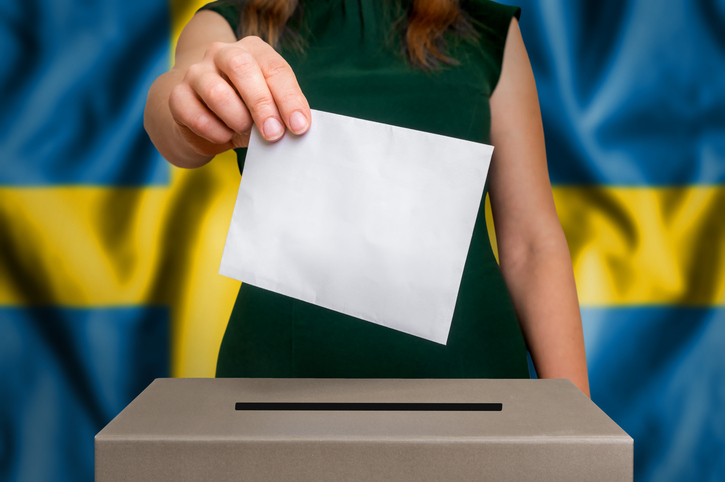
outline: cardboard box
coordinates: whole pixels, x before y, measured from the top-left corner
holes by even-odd
[[[100,482],[123,481],[341,481],[345,480],[436,481],[474,480],[513,481],[620,481],[633,479],[633,440],[568,380],[410,379],[157,379],[95,437],[96,480]]]

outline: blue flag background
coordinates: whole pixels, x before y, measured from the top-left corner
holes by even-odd
[[[93,479],[93,436],[154,378],[164,376],[213,376],[216,353],[239,284],[216,274],[239,180],[234,155],[225,154],[201,169],[188,172],[171,167],[155,152],[142,127],[143,106],[150,83],[170,66],[175,38],[196,9],[205,3],[191,0],[114,0],[83,2],[68,0],[0,1],[0,97],[0,481],[80,481]],[[537,80],[557,209],[570,246],[582,311],[593,400],[635,439],[635,475],[638,480],[722,480],[725,475],[725,259],[725,4],[722,0],[613,0],[605,2],[521,0],[521,27]]]

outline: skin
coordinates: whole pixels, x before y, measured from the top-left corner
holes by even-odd
[[[217,12],[201,11],[194,16],[184,29],[177,44],[174,67],[155,81],[150,88],[144,118],[144,125],[151,139],[159,151],[170,163],[182,168],[196,168],[208,163],[215,155],[234,148],[247,146],[252,125],[256,124],[265,138],[270,141],[281,139],[286,127],[297,135],[309,130],[311,116],[309,106],[288,63],[270,46],[258,37],[246,37],[238,41],[228,23]]]
[[[489,175],[489,193],[496,231],[501,271],[505,279],[539,378],[569,378],[584,394],[590,395],[580,312],[568,246],[556,212],[547,168],[543,129],[534,77],[518,24],[514,18],[508,32],[500,80],[490,99],[492,121],[491,141],[495,148]]]
[[[589,397],[589,389],[582,326],[568,246],[556,213],[546,162],[543,128],[534,78],[517,21],[513,19],[508,33],[500,79],[490,99],[492,121],[491,141],[495,148],[489,175],[489,190],[495,225],[501,270],[509,290],[539,378],[568,378]],[[183,31],[177,45],[174,67],[155,81],[149,92],[144,119],[146,130],[159,151],[172,164],[185,168],[201,167],[218,154],[233,148],[247,146],[253,122],[268,141],[280,139],[286,128],[299,135],[309,130],[311,116],[308,104],[288,63],[260,38],[248,37],[238,40],[226,21],[215,12],[203,11],[196,14]]]

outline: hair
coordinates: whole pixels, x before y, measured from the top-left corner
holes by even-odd
[[[405,12],[394,24],[400,36],[404,52],[412,65],[424,70],[436,69],[441,64],[457,64],[456,60],[446,54],[445,32],[451,31],[455,35],[465,38],[475,38],[476,34],[466,14],[461,10],[458,0],[402,0],[407,7]],[[288,23],[292,17],[301,15],[301,0],[246,0],[241,11],[239,27],[241,36],[255,35],[260,37],[277,49],[281,39],[288,38],[297,49],[302,50],[302,43],[298,34],[289,27]]]

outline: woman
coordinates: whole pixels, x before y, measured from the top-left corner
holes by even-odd
[[[216,376],[271,377],[528,378],[526,351],[528,346],[539,378],[568,378],[588,396],[589,391],[581,323],[568,247],[555,211],[546,164],[543,131],[533,75],[518,27],[519,10],[484,0],[386,0],[248,0],[240,3],[216,2],[199,11],[180,35],[173,69],[156,80],[149,93],[145,118],[146,130],[162,155],[176,166],[191,168],[206,164],[218,153],[237,148],[241,167],[253,123],[269,142],[281,138],[287,130],[301,135],[311,127],[310,104],[317,109],[494,145],[495,149],[488,180],[501,268],[491,252],[482,201],[464,271],[448,342],[444,346],[245,284],[241,288],[220,351]]]

